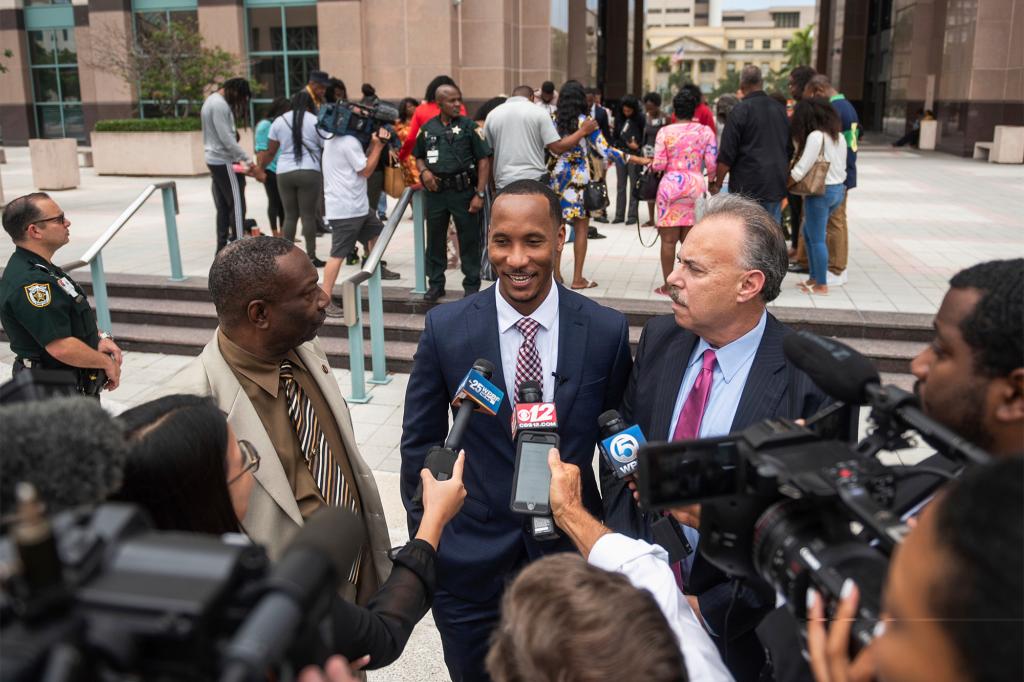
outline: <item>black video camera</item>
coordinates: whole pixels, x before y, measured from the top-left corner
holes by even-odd
[[[265,679],[268,670],[286,672],[327,656],[318,632],[337,584],[331,582],[342,569],[317,552],[309,532],[337,543],[350,529],[335,509],[313,516],[273,569],[263,548],[240,537],[237,543],[210,536],[152,530],[145,514],[133,505],[110,503],[46,518],[31,486],[19,485],[19,517],[0,542],[0,678],[4,682],[39,680],[217,680],[236,682]]]
[[[332,135],[350,135],[356,137],[365,149],[369,144],[373,135],[382,127],[388,127],[393,134],[392,126],[399,117],[398,109],[389,104],[382,102],[369,106],[343,100],[322,105],[318,114],[318,128]]]
[[[908,528],[892,508],[897,480],[906,476],[948,474],[928,468],[886,466],[877,460],[878,453],[910,447],[909,435],[918,434],[950,459],[963,462],[985,462],[989,456],[921,413],[914,396],[893,386],[880,386],[877,372],[867,359],[840,343],[803,332],[786,337],[785,354],[829,394],[853,404],[871,405],[872,433],[855,445],[820,437],[811,429],[786,419],[770,419],[726,437],[640,446],[638,481],[641,504],[650,511],[701,502],[700,551],[705,558],[731,576],[765,581],[784,597],[797,619],[806,619],[806,591],[812,586],[823,595],[830,611],[836,607],[844,580],[852,578],[861,592],[851,645],[855,651],[871,641],[880,613],[882,591],[892,550],[901,543]]]

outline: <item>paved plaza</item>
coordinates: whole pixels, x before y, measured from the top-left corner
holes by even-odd
[[[829,297],[811,298],[794,290],[799,277],[791,274],[777,305],[872,311],[934,313],[954,271],[979,261],[1024,255],[1024,167],[994,165],[944,155],[866,146],[859,156],[859,185],[849,200],[850,246],[849,285],[832,288]],[[371,403],[350,406],[362,455],[373,469],[382,497],[394,545],[403,544],[408,536],[398,491],[399,449],[404,395],[409,375],[398,374],[388,385],[368,387]],[[636,226],[600,225],[608,239],[591,241],[585,274],[599,283],[588,295],[656,300],[651,290],[661,282],[657,248],[646,249],[638,242]],[[82,169],[82,187],[52,194],[71,219],[72,242],[58,253],[58,264],[75,260],[152,179],[97,176],[91,169]],[[160,198],[152,198],[103,254],[109,272],[144,274],[170,274]],[[185,275],[206,276],[214,251],[213,208],[208,177],[177,179],[180,209],[178,224]],[[192,358],[147,353],[126,353],[122,387],[104,396],[104,403],[114,412],[141,403]],[[446,678],[438,632],[429,613],[415,630],[403,657],[383,672],[369,674],[375,680],[433,680]],[[4,193],[8,199],[33,190],[27,148],[7,148],[8,164],[0,166]],[[389,266],[404,277],[393,285],[410,285],[414,268],[411,221],[407,215],[386,255]],[[248,215],[265,227],[266,201],[262,186],[247,182]],[[0,371],[6,375],[13,358],[5,343],[0,350]],[[347,370],[334,370],[344,394],[349,395],[350,378]],[[327,256],[329,236],[318,240],[318,256]],[[459,291],[459,274],[449,271],[449,289]],[[2,238],[0,256],[5,262],[13,247]],[[562,271],[569,273],[573,259],[569,245]],[[645,242],[654,238],[653,228],[642,228]],[[641,206],[641,219],[646,219],[646,206]],[[342,278],[355,268],[345,267]]]

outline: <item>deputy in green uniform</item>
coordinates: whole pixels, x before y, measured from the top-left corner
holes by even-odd
[[[413,152],[422,183],[428,191],[425,196],[427,229],[426,268],[429,287],[424,299],[432,302],[445,295],[446,242],[449,218],[454,219],[459,242],[464,291],[467,296],[480,290],[480,227],[486,187],[490,177],[492,151],[484,137],[483,130],[470,118],[460,115],[462,104],[461,94],[457,88],[447,85],[437,88],[436,99],[441,114],[427,122],[420,128]]]
[[[68,371],[69,381],[75,382],[79,392],[96,395],[101,387],[96,384],[97,370],[105,372],[105,386],[112,391],[119,384],[122,352],[109,336],[98,331],[95,315],[80,286],[52,262],[53,254],[68,242],[70,222],[57,204],[47,194],[39,192],[19,197],[7,204],[2,217],[3,226],[16,246],[0,279],[0,319],[16,357],[14,374],[28,368]]]

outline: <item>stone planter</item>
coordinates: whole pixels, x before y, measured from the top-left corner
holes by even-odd
[[[77,140],[68,138],[58,139],[30,139],[29,144],[33,181],[34,186],[40,190],[60,190],[76,188],[80,183],[80,176],[77,151]]]
[[[94,131],[90,136],[94,170],[101,175],[158,176],[195,176],[209,173],[204,160],[202,131],[174,132],[104,132]],[[252,156],[253,138],[251,129],[240,129],[240,143]]]

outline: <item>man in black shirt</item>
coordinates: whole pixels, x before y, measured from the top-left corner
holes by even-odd
[[[739,193],[755,200],[781,223],[781,200],[785,197],[789,162],[793,149],[785,107],[766,95],[764,91],[761,71],[757,66],[748,65],[741,72],[740,87],[744,99],[732,110],[719,147],[717,174],[717,185],[721,187],[726,174],[730,174],[729,193]]]

